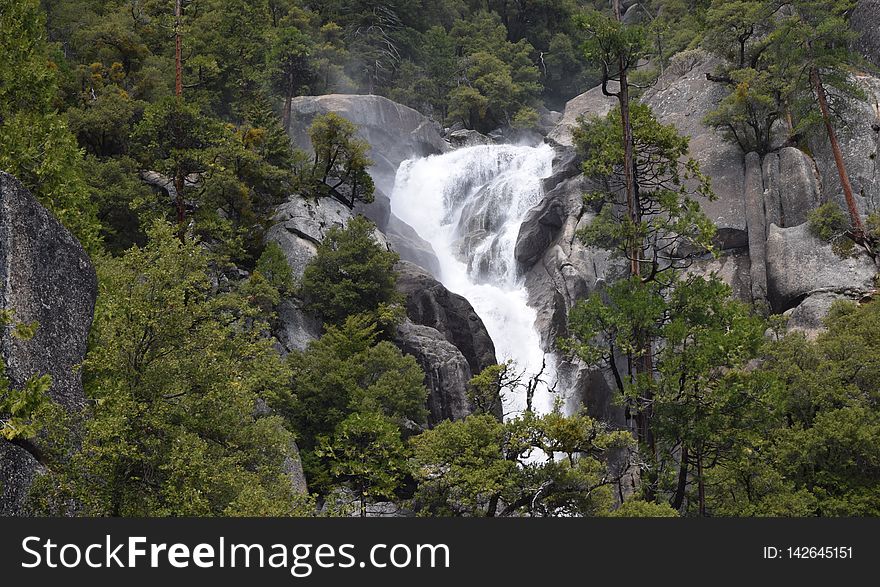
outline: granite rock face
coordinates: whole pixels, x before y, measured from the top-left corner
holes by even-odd
[[[814,339],[825,329],[824,320],[834,304],[838,301],[850,300],[850,298],[841,294],[830,292],[820,292],[807,297],[796,307],[784,313],[788,317],[787,328],[788,332],[801,332],[809,339]]]
[[[720,240],[717,245],[722,249],[743,247],[747,244],[745,209],[743,202],[744,176],[743,156],[738,147],[727,140],[717,131],[703,124],[703,120],[707,113],[715,109],[725,95],[726,89],[723,85],[707,80],[706,73],[712,72],[720,63],[718,59],[707,54],[697,53],[694,57],[669,67],[654,87],[644,93],[643,101],[652,108],[657,119],[664,124],[674,124],[680,133],[690,137],[690,155],[700,164],[702,172],[710,176],[717,199],[712,202],[700,202],[702,209],[719,229]]]
[[[428,326],[418,325],[408,319],[398,326],[394,343],[405,353],[413,356],[425,372],[426,384],[429,390],[427,405],[429,413],[428,418],[428,426],[433,426],[444,420],[456,420],[465,418],[472,410],[466,395],[467,384],[473,374],[464,355],[437,330]]]
[[[47,374],[53,378],[49,396],[69,411],[81,410],[85,400],[78,367],[85,358],[88,333],[91,326],[97,293],[97,280],[93,265],[79,242],[12,176],[0,171],[0,309],[12,311],[15,322],[39,324],[35,336],[29,340],[15,339],[7,327],[0,335],[0,347],[6,367],[5,375],[13,388],[20,388],[31,376]],[[32,477],[36,460],[22,449],[0,441],[3,446],[0,450],[0,514],[16,514]]]
[[[385,193],[391,193],[397,168],[402,161],[417,156],[424,156],[446,152],[451,148],[442,138],[438,125],[415,110],[378,95],[353,95],[332,94],[319,96],[302,96],[292,100],[291,138],[298,147],[311,150],[307,129],[316,116],[333,111],[358,126],[360,137],[371,145],[370,158],[375,162],[370,171],[377,186]]]
[[[874,263],[865,255],[843,259],[810,234],[807,222],[810,212],[827,200],[844,204],[837,172],[827,141],[821,137],[808,147],[814,155],[793,147],[782,147],[762,157],[755,153],[744,154],[719,133],[702,122],[724,96],[726,88],[705,78],[720,64],[717,59],[701,51],[688,51],[674,59],[654,88],[642,96],[661,122],[675,125],[679,132],[690,137],[690,152],[710,178],[718,200],[699,203],[717,228],[718,259],[697,251],[682,251],[693,257],[688,273],[707,276],[714,273],[731,286],[734,296],[766,310],[791,314],[790,327],[814,334],[834,300],[859,298],[873,291]],[[580,116],[603,116],[617,104],[597,87],[571,100],[560,123],[546,139],[558,151],[551,176],[544,180],[545,198],[528,213],[520,229],[516,253],[546,350],[552,349],[554,339],[567,334],[567,314],[577,299],[601,288],[603,283],[625,274],[625,269],[609,252],[585,246],[575,235],[592,221],[596,212],[582,202],[582,194],[596,188],[579,175],[578,155],[573,147],[572,132]],[[848,132],[842,132],[841,143],[861,209],[866,213],[880,206],[880,113],[880,79],[863,75],[855,80],[865,88],[869,101],[852,103],[846,112]],[[605,374],[575,363],[561,363],[558,372],[581,396],[594,416],[614,419],[620,416],[607,397],[614,392]],[[861,2],[857,10],[875,9],[874,2]]]
[[[305,198],[295,194],[276,209],[275,224],[266,232],[266,241],[277,243],[283,251],[296,281],[302,278],[305,268],[317,253],[317,247],[332,227],[344,228],[353,216],[352,211],[343,204],[331,198],[324,198],[317,200]],[[278,325],[274,333],[279,343],[281,351],[285,353],[295,350],[304,350],[311,341],[320,337],[322,326],[317,318],[301,309],[301,301],[291,297],[282,300],[278,309]],[[378,243],[388,246],[384,235],[376,230],[375,237]]]
[[[571,147],[575,144],[572,131],[577,125],[578,118],[582,116],[605,116],[617,103],[616,99],[604,95],[601,87],[596,87],[569,100],[557,125],[547,136],[548,142],[557,144],[566,147]],[[616,91],[618,86],[612,82],[609,86],[610,91]]]
[[[880,0],[859,0],[850,17],[851,27],[861,35],[855,42],[854,48],[857,52],[875,65],[880,67]]]
[[[852,79],[864,92],[866,100],[849,99],[842,113],[843,123],[838,131],[838,140],[859,209],[864,215],[880,208],[880,79],[869,75],[858,75]],[[827,136],[823,133],[811,139],[809,146],[817,167],[823,191],[823,201],[834,201],[846,211],[846,205],[837,169]]]
[[[832,293],[858,298],[874,290],[873,280],[877,270],[873,260],[864,253],[860,253],[853,257],[842,258],[833,250],[831,245],[820,240],[811,233],[806,223],[790,228],[781,228],[771,224],[767,242],[767,276],[769,300],[774,311],[783,312],[797,305],[807,297],[820,293]]]
[[[434,328],[462,352],[473,374],[478,373],[488,366],[496,363],[496,359],[494,345],[483,323],[467,299],[450,291],[438,281],[414,264],[402,261],[395,268],[398,273],[397,289],[405,296],[407,317],[415,324]]]
[[[266,241],[275,242],[281,247],[296,278],[301,277],[306,266],[316,254],[317,248],[331,228],[343,228],[352,216],[351,210],[343,204],[331,198],[315,200],[294,195],[277,208],[274,219],[276,223],[267,232]]]
[[[291,140],[299,147],[308,151],[312,149],[307,129],[317,115],[335,112],[358,126],[358,135],[372,146],[369,155],[374,163],[368,170],[376,185],[373,203],[368,204],[358,203],[354,210],[373,221],[387,237],[393,248],[403,259],[411,261],[432,272],[439,269],[439,263],[431,246],[408,225],[392,214],[389,196],[393,191],[397,167],[406,159],[448,152],[452,148],[441,136],[439,126],[419,112],[380,96],[372,95],[348,95],[334,94],[319,96],[302,96],[292,100]]]

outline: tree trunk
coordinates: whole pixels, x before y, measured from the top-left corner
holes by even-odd
[[[817,68],[813,67],[809,73],[816,93],[818,102],[831,146],[847,205],[856,239],[860,240],[864,238],[865,233],[863,224],[859,213],[843,158],[829,112],[825,90]]]
[[[639,222],[636,201],[632,129],[630,117],[628,84],[625,57],[622,53],[618,56],[619,86],[618,98],[620,106],[624,153],[624,173],[627,208],[630,218],[634,223]],[[639,248],[634,242],[630,253],[631,259],[630,271],[632,276],[638,276],[640,272],[639,265]],[[620,22],[621,18],[620,0],[614,0],[613,5],[615,18]]]
[[[285,130],[288,134],[290,129],[290,124],[292,104],[292,96],[290,92],[288,92],[285,98],[282,123]]]
[[[698,489],[699,515],[702,517],[706,517],[705,489],[705,486],[703,474],[703,459],[702,450],[700,449],[697,454],[697,467]]]
[[[627,208],[630,219],[635,226],[640,222],[640,212],[632,123],[630,113],[630,101],[626,57],[622,52],[618,57],[619,85],[618,99],[620,106],[624,153],[624,174]],[[650,404],[652,399],[649,394],[645,399],[645,405],[640,406],[637,416],[637,423],[639,439],[648,445],[652,454],[655,454],[655,443],[650,428]],[[651,353],[651,341],[639,334],[642,355],[636,365],[635,373],[652,373],[653,363]],[[630,275],[635,278],[640,276],[640,261],[643,251],[643,244],[633,241],[630,252]],[[620,0],[613,0],[614,16],[618,22],[622,22]],[[650,501],[653,497],[653,492],[649,487],[645,495]]]
[[[182,92],[183,88],[182,81],[182,36],[181,32],[182,10],[182,0],[176,0],[175,7],[175,95],[182,98]]]
[[[680,510],[683,504],[687,485],[688,465],[688,448],[686,444],[683,444],[680,457],[680,466],[677,486],[671,506],[676,510]]]

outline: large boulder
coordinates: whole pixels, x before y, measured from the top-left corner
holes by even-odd
[[[440,264],[432,245],[421,237],[416,230],[396,216],[392,214],[385,228],[385,234],[392,249],[398,253],[403,260],[408,261],[435,275],[440,275]]]
[[[306,311],[302,308],[302,301],[292,296],[281,300],[277,311],[278,319],[274,334],[280,346],[279,350],[285,355],[295,350],[302,351],[308,347],[309,343],[320,338],[322,331],[322,325],[321,320],[311,313]]]
[[[809,339],[815,339],[825,328],[824,320],[833,305],[838,301],[851,299],[844,295],[831,292],[821,292],[809,296],[796,307],[789,310],[784,313],[788,318],[787,327],[788,332],[801,332]]]
[[[348,207],[332,198],[312,199],[294,195],[277,208],[274,219],[275,223],[268,231],[266,237],[268,241],[275,242],[281,247],[295,276],[301,277],[306,266],[316,254],[318,245],[322,242],[328,230],[335,227],[343,228],[352,217],[352,212]]]
[[[448,133],[448,139],[453,147],[459,148],[482,145],[488,145],[493,144],[492,139],[475,130],[467,129],[459,129]]]
[[[450,291],[432,276],[414,264],[402,261],[395,268],[398,274],[397,289],[405,296],[407,316],[414,324],[431,327],[439,332],[463,354],[472,373],[478,373],[488,366],[496,363],[496,359],[494,345],[484,324],[467,299]]]
[[[821,181],[815,161],[808,155],[799,149],[792,147],[784,147],[777,152],[764,155],[762,173],[764,188],[763,208],[766,212],[765,225],[765,235],[769,230],[770,223],[781,227],[790,227],[800,225],[808,220],[809,212],[821,205],[822,196]]]
[[[275,223],[266,233],[267,242],[276,242],[282,250],[292,271],[295,280],[301,279],[305,268],[317,253],[317,247],[332,227],[345,227],[354,214],[347,206],[331,198],[313,199],[305,198],[295,194],[276,209]],[[301,301],[291,297],[281,301],[278,311],[278,322],[275,333],[283,353],[305,349],[309,343],[321,335],[321,323],[317,318],[301,309]],[[373,236],[380,245],[388,247],[387,238],[377,229]]]
[[[584,203],[583,194],[593,189],[591,182],[582,176],[575,176],[563,181],[547,194],[542,202],[529,212],[520,229],[515,250],[516,258],[524,275],[530,305],[537,310],[536,326],[541,334],[546,348],[551,350],[557,337],[567,335],[567,314],[577,300],[587,295],[608,279],[609,272],[617,274],[609,251],[585,245],[577,234],[595,219],[595,212]]]
[[[874,279],[877,269],[872,259],[863,252],[847,257],[840,257],[828,243],[823,242],[811,233],[808,224],[783,229],[771,224],[766,245],[768,291],[771,305],[775,312],[783,312],[797,305],[806,298],[821,293],[839,294],[851,298],[860,298],[874,290]]]
[[[19,388],[34,375],[49,374],[53,380],[48,395],[70,412],[81,410],[85,402],[79,367],[84,359],[97,293],[97,279],[92,263],[79,242],[12,176],[0,171],[0,309],[12,312],[15,322],[38,324],[36,335],[28,341],[13,337],[9,328],[0,331],[0,351],[6,366],[5,374],[13,388]],[[0,440],[0,516],[18,513],[38,460],[18,447]],[[37,455],[38,448],[30,447]]]
[[[425,372],[425,383],[429,391],[427,405],[429,412],[428,423],[431,427],[444,420],[456,420],[465,418],[472,410],[466,394],[467,384],[473,374],[463,353],[437,330],[428,326],[415,324],[408,319],[398,326],[394,343],[405,353],[413,356]]]
[[[577,126],[579,118],[592,116],[603,117],[617,105],[616,98],[605,96],[600,85],[569,100],[557,125],[547,136],[548,141],[565,147],[574,147],[573,129]],[[613,92],[617,90],[616,82],[611,82],[608,89]]]
[[[367,204],[358,203],[354,210],[372,220],[387,235],[392,247],[403,259],[411,261],[432,272],[440,267],[433,249],[411,227],[392,214],[389,195],[393,192],[397,169],[403,160],[447,152],[452,148],[441,136],[439,126],[418,112],[381,96],[332,94],[320,96],[306,96],[295,98],[292,103],[291,138],[296,145],[308,151],[313,150],[307,130],[317,115],[335,112],[357,125],[359,136],[371,145],[369,156],[374,161],[369,171],[376,185],[374,202]]]
[[[378,95],[352,95],[332,94],[328,95],[298,97],[293,100],[290,132],[292,140],[300,147],[311,151],[307,129],[316,116],[330,112],[335,112],[358,126],[360,136],[371,145],[370,158],[375,162],[370,171],[377,186],[386,193],[391,193],[397,168],[406,159],[446,152],[451,148],[442,138],[439,126],[415,110]]]
[[[725,283],[730,286],[732,296],[744,302],[750,303],[754,301],[752,290],[751,260],[748,249],[726,250],[716,258],[710,256],[693,260],[692,264],[685,270],[685,274],[692,274],[707,278],[714,274]]]

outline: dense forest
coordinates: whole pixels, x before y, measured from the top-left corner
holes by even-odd
[[[23,511],[38,515],[129,516],[365,516],[376,503],[419,516],[871,516],[880,514],[880,308],[868,298],[834,303],[818,336],[786,331],[786,318],[765,305],[739,300],[720,276],[690,273],[693,258],[719,256],[716,227],[700,206],[717,198],[712,179],[690,155],[689,138],[638,100],[667,72],[701,51],[720,63],[706,76],[726,96],[704,120],[739,151],[764,156],[790,146],[808,153],[815,138],[831,143],[843,201],[825,201],[809,213],[809,231],[843,258],[878,254],[880,214],[858,204],[838,142],[847,136],[841,117],[850,102],[868,100],[855,78],[876,68],[851,48],[859,37],[848,21],[857,2],[846,0],[613,0],[0,0],[0,169],[18,179],[81,243],[97,271],[98,294],[81,373],[86,402],[68,411],[49,398],[50,377],[37,373],[19,387],[0,374],[0,436],[33,452],[40,463]],[[350,120],[329,112],[309,125],[310,153],[290,139],[295,98],[328,94],[377,94],[419,111],[443,131],[532,132],[571,99],[597,86],[615,104],[606,116],[581,116],[574,131],[577,172],[595,188],[583,196],[596,219],[576,231],[578,240],[616,255],[621,272],[570,308],[565,335],[554,342],[560,354],[610,376],[627,427],[603,420],[587,410],[501,414],[501,395],[533,392],[536,379],[501,357],[467,382],[470,416],[437,422],[428,417],[425,370],[395,342],[396,330],[407,314],[395,267],[401,257],[375,238],[376,225],[360,215],[329,231],[300,276],[293,272],[280,246],[265,237],[278,207],[290,198],[333,201],[354,210],[375,200],[370,147]],[[280,354],[274,335],[282,300],[292,300],[321,323],[321,336],[302,349]],[[38,328],[4,308],[0,318],[11,336],[28,339]],[[307,490],[290,480],[291,461],[300,461]]]

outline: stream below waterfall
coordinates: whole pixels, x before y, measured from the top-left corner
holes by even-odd
[[[444,154],[404,161],[398,169],[391,199],[392,212],[415,229],[422,238],[431,244],[440,263],[440,275],[434,276],[450,290],[467,298],[483,321],[494,343],[498,362],[512,360],[527,379],[541,372],[541,381],[533,397],[533,409],[540,414],[552,410],[557,397],[564,399],[564,390],[558,389],[555,356],[543,351],[540,335],[535,327],[536,311],[527,304],[528,297],[514,257],[516,241],[524,216],[544,197],[542,179],[551,175],[554,151],[548,146],[483,145],[463,148]],[[526,408],[525,389],[516,389],[503,392],[505,417],[515,416]]]

